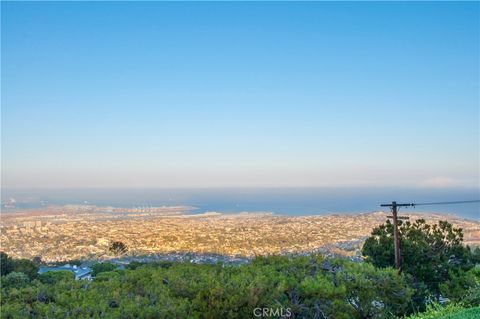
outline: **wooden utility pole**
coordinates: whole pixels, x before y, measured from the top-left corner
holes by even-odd
[[[389,204],[381,204],[380,207],[390,207],[392,211],[392,216],[387,217],[393,219],[394,229],[394,238],[395,260],[395,267],[399,270],[401,270],[401,260],[400,241],[398,227],[398,220],[410,219],[407,217],[402,217],[398,216],[398,207],[406,207],[411,206],[413,207],[423,205],[441,205],[454,204],[475,203],[479,203],[480,201],[479,199],[475,200],[454,201],[444,202],[422,203],[417,203],[397,204],[396,200]]]
[[[401,258],[400,241],[398,227],[398,220],[401,219],[410,219],[407,217],[399,217],[398,214],[398,207],[414,206],[414,204],[399,204],[398,205],[396,201],[394,201],[390,204],[383,204],[380,206],[385,207],[391,207],[392,212],[392,216],[388,216],[388,217],[393,219],[394,233],[394,240],[395,262],[395,266],[399,271],[401,268]]]

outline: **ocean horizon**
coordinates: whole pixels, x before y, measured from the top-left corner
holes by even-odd
[[[330,187],[260,188],[255,188],[87,188],[65,189],[24,189],[6,188],[2,189],[2,208],[14,198],[16,209],[29,208],[37,208],[50,205],[66,205],[71,204],[122,207],[141,207],[174,206],[178,205],[194,207],[192,213],[217,212],[226,214],[245,212],[270,212],[275,214],[292,216],[363,213],[377,211],[388,211],[379,204],[388,203],[395,201],[405,203],[422,203],[478,200],[480,196],[480,189],[474,188],[404,188],[382,187]],[[451,205],[433,205],[419,206],[412,208],[402,208],[401,212],[422,212],[452,214],[465,218],[480,220],[480,202]]]

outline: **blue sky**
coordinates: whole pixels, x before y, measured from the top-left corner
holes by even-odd
[[[8,187],[163,187],[256,186],[363,186],[478,187],[480,175],[479,56],[480,3],[340,3],[163,3],[159,2],[47,3],[2,3],[1,39],[2,121],[2,185]]]

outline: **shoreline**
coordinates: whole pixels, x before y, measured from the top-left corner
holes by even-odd
[[[218,210],[214,211],[208,210],[191,213],[192,211],[199,210],[199,208],[192,206],[177,205],[152,207],[140,207],[136,208],[88,205],[48,205],[50,206],[31,208],[10,208],[6,209],[2,208],[1,213],[2,217],[19,217],[24,216],[31,217],[35,216],[39,217],[48,216],[89,213],[105,214],[113,216],[119,216],[142,217],[148,216],[153,217],[179,217],[183,218],[220,216],[231,217],[260,216],[270,216],[291,218],[314,217],[343,216],[348,216],[376,214],[390,214],[390,212],[385,210],[361,211],[346,211],[305,214],[289,214],[272,211],[259,210],[225,211]],[[467,221],[480,222],[480,213],[478,219],[464,217],[458,214],[452,213],[445,213],[432,210],[408,210],[399,212],[403,216],[415,216],[424,215],[428,217],[434,216],[438,218],[445,217],[450,218],[461,219]]]

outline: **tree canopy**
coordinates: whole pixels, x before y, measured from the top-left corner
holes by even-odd
[[[14,284],[2,285],[2,318],[32,317],[99,318],[252,318],[254,308],[289,309],[295,318],[383,318],[390,314],[403,314],[408,306],[409,299],[412,293],[404,277],[391,268],[379,269],[368,263],[356,263],[340,259],[323,259],[320,255],[291,257],[285,256],[261,257],[246,265],[203,265],[187,263],[155,264],[136,265],[135,269],[100,272],[92,282],[73,279],[71,274],[64,272],[49,272],[40,276],[40,280],[35,279],[25,286],[22,279],[10,280]]]
[[[37,278],[37,273],[39,268],[38,264],[34,263],[34,262],[27,259],[13,259],[4,252],[0,252],[0,271],[2,276],[7,275],[12,272],[20,272],[25,274],[31,279]]]
[[[437,297],[441,295],[454,299],[461,299],[469,289],[477,285],[476,276],[470,271],[478,260],[478,256],[467,246],[463,246],[463,229],[453,227],[448,221],[440,221],[436,224],[430,225],[423,219],[419,219],[413,222],[408,221],[401,224],[399,228],[402,264],[402,271],[411,277],[412,284],[416,289],[419,302],[424,303],[424,299],[429,293]],[[362,252],[367,261],[378,267],[391,267],[395,265],[394,256],[393,224],[389,221],[375,228],[365,242]]]
[[[105,262],[101,263],[98,263],[93,265],[92,268],[92,276],[95,276],[103,272],[108,272],[116,269],[117,267],[117,266],[111,263]]]

